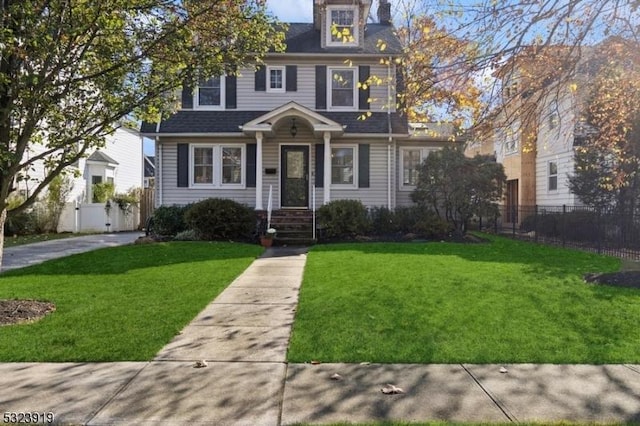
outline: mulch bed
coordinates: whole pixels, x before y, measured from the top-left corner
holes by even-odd
[[[593,273],[585,275],[584,279],[588,283],[621,287],[640,289],[640,271],[621,271],[623,272],[607,273]]]
[[[33,322],[56,310],[53,303],[31,300],[0,300],[0,326],[22,323]]]

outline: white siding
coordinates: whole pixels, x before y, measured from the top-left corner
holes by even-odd
[[[541,111],[541,120],[538,133],[536,163],[536,200],[538,205],[573,205],[577,200],[574,194],[570,192],[568,185],[568,176],[574,173],[573,131],[575,122],[571,96],[567,95],[558,100],[556,110],[554,101],[544,102]],[[558,168],[557,179],[557,190],[549,190],[548,179],[549,162],[555,162]],[[557,112],[557,120],[551,120],[551,114]]]
[[[348,66],[342,61],[335,61],[319,64],[302,62],[297,64],[297,90],[293,92],[276,93],[264,91],[255,91],[255,77],[253,68],[245,68],[241,70],[237,79],[237,110],[268,111],[276,108],[290,101],[294,101],[310,109],[315,109],[316,103],[316,86],[315,69],[316,65],[337,66],[344,67]],[[373,84],[370,89],[370,97],[372,101],[371,110],[375,112],[387,111],[388,99],[387,77],[388,71],[386,66],[375,63],[354,63],[353,67],[357,69],[358,65],[370,65],[370,75],[381,78],[384,82],[379,85]],[[267,65],[293,65],[292,63],[285,61],[272,61]],[[395,95],[392,94],[391,110],[395,112]],[[392,70],[392,78],[395,82],[395,71]]]
[[[108,137],[105,146],[100,150],[118,162],[115,172],[115,177],[114,182],[117,193],[123,193],[133,188],[142,188],[143,184],[143,158],[142,139],[137,133],[126,130],[118,129],[113,135]]]

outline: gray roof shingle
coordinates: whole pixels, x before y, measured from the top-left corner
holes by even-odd
[[[163,121],[160,127],[160,134],[188,134],[219,133],[241,133],[240,126],[266,113],[265,111],[204,111],[182,110]],[[388,133],[387,112],[375,112],[365,120],[357,119],[363,114],[359,112],[342,112],[330,111],[328,112],[317,112],[327,118],[343,125],[346,133],[360,133],[383,134]],[[392,133],[408,133],[408,127],[406,117],[397,113],[391,113]],[[142,123],[141,134],[156,134],[157,125],[153,123]]]

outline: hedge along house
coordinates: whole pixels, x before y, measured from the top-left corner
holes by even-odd
[[[289,23],[285,53],[272,53],[266,57],[264,66],[242,69],[236,75],[214,76],[193,89],[185,87],[182,92],[182,109],[158,123],[143,123],[142,135],[156,139],[156,205],[186,204],[212,197],[233,199],[263,212],[271,205],[275,216],[294,211],[301,215],[319,205],[341,199],[357,199],[368,207],[383,206],[392,208],[411,204],[410,195],[417,180],[417,167],[430,151],[446,144],[450,135],[437,132],[411,133],[405,116],[396,110],[396,89],[401,79],[396,60],[402,56],[402,48],[391,23],[391,3],[381,0],[377,11],[378,23],[367,23],[371,4],[370,0],[314,0],[314,23]],[[335,35],[335,29],[348,31],[351,36],[346,39]],[[278,226],[278,235],[284,226]]]

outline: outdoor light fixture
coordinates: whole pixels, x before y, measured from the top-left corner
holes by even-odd
[[[297,133],[297,127],[295,123],[295,118],[292,118],[291,126],[290,129],[290,133],[292,137],[295,137]]]

